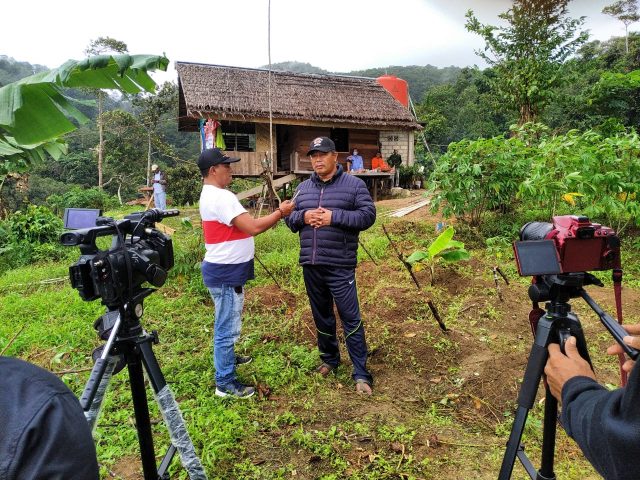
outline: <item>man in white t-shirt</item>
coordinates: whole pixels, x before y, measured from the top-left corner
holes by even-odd
[[[152,181],[153,187],[154,202],[155,208],[162,210],[166,210],[166,191],[167,181],[166,174],[161,170],[157,164],[153,164],[151,167],[153,177]]]
[[[215,305],[214,342],[214,358],[216,389],[216,396],[247,398],[256,393],[253,387],[241,384],[236,377],[236,358],[234,346],[240,336],[242,311],[244,302],[244,284],[254,277],[254,236],[263,232],[291,213],[295,205],[292,201],[285,201],[271,214],[255,219],[244,209],[234,194],[225,188],[232,182],[231,164],[240,160],[226,155],[217,148],[203,150],[198,160],[198,166],[203,177],[203,185],[199,205],[202,222],[206,251],[202,267],[203,281],[209,290]],[[238,357],[238,363],[247,363],[250,359]]]

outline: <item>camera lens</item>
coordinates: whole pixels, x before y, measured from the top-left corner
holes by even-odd
[[[547,234],[553,230],[553,224],[546,222],[528,222],[521,228],[520,233],[520,240],[526,241],[527,240],[542,240],[546,238]]]

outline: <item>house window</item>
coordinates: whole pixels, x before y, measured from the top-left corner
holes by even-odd
[[[349,133],[348,129],[340,128],[332,128],[330,132],[330,137],[334,142],[336,146],[336,151],[341,152],[345,152],[349,151]]]
[[[223,137],[226,145],[226,150],[231,151],[235,151],[256,152],[256,139],[255,124],[251,123],[247,123],[223,121],[222,126]]]

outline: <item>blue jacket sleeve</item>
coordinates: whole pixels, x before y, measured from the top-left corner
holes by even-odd
[[[284,218],[285,223],[290,229],[294,233],[300,231],[304,226],[304,216],[305,210],[297,210],[297,207],[289,216]]]
[[[598,472],[606,479],[630,480],[640,478],[640,368],[633,368],[627,387],[612,391],[608,391],[592,379],[585,377],[574,377],[565,384],[562,393],[562,401],[563,407],[561,419],[565,430],[579,445],[585,456]]]
[[[356,187],[355,202],[355,210],[350,210],[336,209],[332,211],[331,225],[337,227],[350,230],[362,231],[367,229],[375,223],[376,215],[376,211],[374,203],[364,183],[364,181]]]

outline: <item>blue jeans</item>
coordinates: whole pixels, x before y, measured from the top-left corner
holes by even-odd
[[[208,287],[215,306],[215,315],[213,345],[213,353],[215,372],[215,380],[217,385],[226,385],[236,379],[235,368],[235,353],[234,346],[239,338],[241,330],[241,319],[244,301],[244,288],[225,285],[220,287]]]
[[[166,210],[166,192],[154,192],[154,202],[155,208],[162,210]]]

